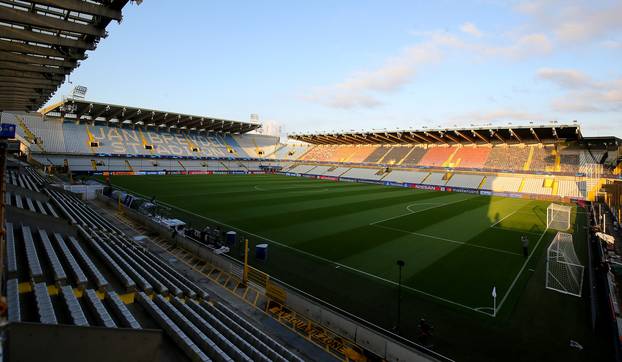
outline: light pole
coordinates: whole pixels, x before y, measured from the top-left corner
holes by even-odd
[[[400,330],[401,308],[401,295],[402,273],[402,269],[406,263],[402,260],[397,260],[397,264],[399,269],[398,284],[398,293],[397,314],[397,322],[396,331],[398,335],[400,334]]]

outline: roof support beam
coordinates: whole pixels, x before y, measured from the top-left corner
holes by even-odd
[[[457,130],[455,130],[454,133],[459,136],[471,143],[476,144],[476,142],[472,139],[461,132]]]
[[[482,135],[476,130],[472,130],[472,133],[483,141],[488,144],[490,144],[490,141]]]
[[[25,64],[16,62],[4,61],[0,61],[0,68],[5,69],[9,69],[23,71],[36,72],[52,74],[58,74],[65,75],[70,73],[69,69],[65,68],[60,68],[43,66],[37,65]]]
[[[76,66],[76,62],[72,61],[59,60],[42,57],[26,55],[18,54],[4,51],[0,51],[0,60],[5,61],[9,61],[33,64],[47,65],[54,66],[71,68]]]
[[[104,29],[98,28],[92,25],[82,24],[75,22],[71,22],[56,18],[35,13],[4,7],[3,10],[0,14],[0,20],[7,22],[14,23],[48,29],[66,31],[81,34],[90,35],[98,37],[105,37],[106,33]]]
[[[498,139],[503,143],[506,143],[506,140],[501,137],[496,130],[491,130],[492,135],[496,137]]]
[[[47,56],[68,58],[80,60],[86,59],[86,55],[82,54],[78,52],[69,52],[69,54],[66,54],[52,47],[48,47],[33,45],[15,41],[0,40],[0,50],[6,51],[40,55]]]
[[[5,83],[27,84],[31,84],[43,86],[48,86],[56,88],[58,86],[58,82],[55,82],[51,80],[38,79],[20,78],[16,77],[0,76],[0,83],[7,82]]]
[[[94,43],[81,40],[77,40],[60,37],[48,34],[38,33],[23,29],[14,28],[6,26],[0,25],[0,32],[4,38],[38,43],[52,45],[77,48],[88,50],[94,50],[96,47]]]
[[[461,144],[461,142],[457,139],[453,137],[450,133],[446,132],[445,134],[444,132],[444,136],[445,136],[457,144]]]
[[[44,5],[48,5],[73,11],[88,14],[105,17],[118,21],[122,20],[122,15],[120,10],[112,9],[108,7],[82,1],[74,0],[33,0],[33,2]]]
[[[9,87],[33,89],[49,90],[53,90],[57,89],[57,84],[46,84],[31,82],[33,83],[26,82],[22,82],[22,79],[10,77],[0,77],[0,84],[4,87]],[[53,83],[52,81],[48,83]]]
[[[64,81],[64,76],[52,75],[47,76],[42,73],[11,70],[4,69],[0,68],[0,76],[4,76],[24,78],[38,79],[47,80],[52,80],[60,82]]]
[[[429,132],[425,132],[425,135],[434,139],[442,143],[447,144],[447,142],[446,142],[442,139]]]
[[[542,143],[542,142],[538,136],[533,128],[530,128],[530,131],[534,137],[535,137],[538,142],[538,143]]]
[[[510,128],[509,131],[511,134],[512,135],[520,142],[518,143],[523,143],[522,139],[515,133],[513,129]]]

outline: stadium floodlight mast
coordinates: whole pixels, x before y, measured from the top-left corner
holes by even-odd
[[[397,318],[396,331],[398,335],[400,334],[400,330],[401,308],[401,296],[402,274],[402,269],[405,265],[405,262],[402,260],[397,260],[397,264],[399,269],[398,282],[398,293],[397,314]]]

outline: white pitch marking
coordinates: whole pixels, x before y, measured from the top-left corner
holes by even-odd
[[[536,244],[527,258],[511,284],[501,301],[497,306],[497,310],[500,310],[510,293],[516,283],[532,257],[536,250],[537,250],[540,243],[548,230],[548,228],[546,228],[541,235]]]
[[[521,256],[521,254],[508,251],[500,249],[492,248],[474,244],[464,242],[445,238],[432,235],[414,232],[397,228],[390,227],[381,225],[372,225],[372,226],[396,231],[414,235],[425,237],[462,245],[488,250],[496,252],[508,254],[512,255]]]
[[[411,204],[406,207],[409,212],[404,214],[384,219],[372,222],[369,225],[373,226],[374,225],[384,222],[414,214],[419,213],[437,208],[454,204],[468,200],[470,200],[473,198],[465,198],[467,199],[463,199],[451,202],[439,204],[437,203],[433,204],[439,206],[434,206],[422,209],[423,210],[414,211],[410,211],[409,207],[412,206],[416,205],[419,203],[415,203]]]
[[[217,220],[186,210],[162,201],[157,201],[158,203],[166,205],[172,208],[180,209],[197,217],[205,219],[233,229],[238,230],[244,233],[258,238],[275,244],[284,248],[289,249],[318,260],[341,267],[349,270],[387,283],[393,285],[398,285],[398,283],[394,281],[345,265],[316,255],[293,247],[270,239],[244,230],[221,222]],[[402,284],[402,288],[451,304],[492,317],[493,315],[463,304],[411,287]],[[147,197],[149,196],[126,189],[125,190],[140,196]],[[123,187],[115,186],[121,189],[125,189]]]
[[[513,215],[517,213],[520,209],[517,210],[509,214],[501,219],[490,226],[492,228],[494,227],[506,219]]]

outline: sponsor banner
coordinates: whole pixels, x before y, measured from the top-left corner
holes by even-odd
[[[470,194],[478,194],[479,192],[479,191],[475,189],[465,188],[458,188],[455,187],[451,188],[446,188],[446,191],[453,192],[465,193]]]
[[[501,192],[492,192],[493,195],[498,196],[514,198],[522,198],[523,196],[524,195],[519,193]]]
[[[341,178],[340,176],[339,181],[352,182],[356,182],[357,180],[352,178],[342,177]]]
[[[300,176],[307,178],[316,178],[316,175],[303,174]]]
[[[488,196],[492,196],[493,195],[492,191],[486,190],[480,190],[480,195]]]
[[[356,179],[356,182],[372,184],[383,185],[384,183],[383,181],[375,180],[360,179]]]
[[[202,170],[192,170],[187,172],[189,173],[187,174],[192,175],[203,175],[212,174],[212,171]]]
[[[435,186],[429,185],[418,184],[414,184],[414,188],[424,190],[435,190]]]
[[[319,178],[318,179],[334,181],[338,181],[338,177],[330,176],[326,176],[322,175],[317,177]]]
[[[401,187],[408,187],[408,184],[396,182],[386,181],[384,181],[384,185],[386,186]]]

